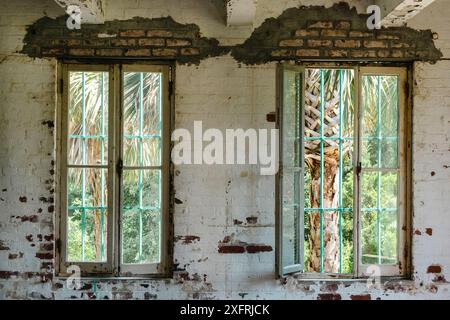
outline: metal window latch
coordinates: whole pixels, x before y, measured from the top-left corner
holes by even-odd
[[[123,160],[121,159],[119,160],[118,161],[116,166],[116,170],[119,175],[122,175],[123,169]]]
[[[360,175],[362,171],[362,163],[360,162],[358,162],[356,170],[357,175]]]
[[[55,242],[56,248],[58,252],[61,252],[61,243],[62,245],[61,239],[57,239]]]

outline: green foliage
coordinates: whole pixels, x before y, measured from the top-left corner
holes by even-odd
[[[155,73],[125,72],[124,77],[123,131],[123,157],[125,168],[122,181],[122,215],[121,219],[122,259],[123,263],[131,264],[159,262],[160,251],[160,181],[159,170],[126,170],[126,166],[159,166],[161,161],[160,157],[161,113],[161,74]],[[100,72],[70,72],[69,110],[69,134],[78,138],[69,138],[68,155],[70,164],[87,165],[106,164],[108,145],[108,74]],[[68,257],[70,261],[100,261],[101,256],[96,256],[95,251],[106,247],[106,232],[102,239],[95,239],[95,234],[101,234],[101,229],[105,229],[107,213],[105,208],[103,227],[94,220],[94,214],[101,215],[101,209],[90,210],[91,207],[107,206],[107,175],[101,169],[70,169],[68,176],[68,205],[74,209],[68,211]],[[81,252],[84,244],[84,258]],[[85,139],[78,136],[90,136]]]

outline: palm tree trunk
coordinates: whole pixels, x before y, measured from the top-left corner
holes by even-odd
[[[328,273],[339,273],[339,213],[332,211],[323,211],[323,257],[324,261],[323,268],[323,272]],[[339,169],[337,155],[335,152],[333,155],[326,155],[324,159],[323,186],[323,208],[337,208],[338,204],[339,185],[337,180]],[[321,272],[321,216],[320,212],[311,212],[309,220],[310,232],[308,268],[307,272]],[[310,195],[311,208],[321,208],[321,189],[320,191],[321,167],[319,160],[308,161],[308,166],[311,174]]]

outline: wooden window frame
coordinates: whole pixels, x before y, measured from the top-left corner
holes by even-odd
[[[358,164],[360,160],[361,140],[361,127],[362,119],[360,110],[361,80],[363,75],[399,75],[399,169],[399,194],[398,199],[399,209],[397,229],[398,233],[398,244],[399,266],[389,266],[377,265],[380,267],[381,277],[408,279],[411,275],[411,243],[412,189],[411,185],[412,159],[412,93],[410,84],[412,80],[411,66],[407,65],[395,66],[389,65],[365,66],[357,64],[309,62],[302,64],[286,64],[282,63],[277,66],[277,127],[280,131],[280,169],[276,178],[276,274],[280,277],[295,274],[298,278],[307,280],[316,279],[326,280],[341,279],[364,279],[374,275],[367,271],[367,265],[363,265],[361,261],[360,195],[360,172],[358,172]],[[282,231],[282,185],[283,165],[282,161],[283,157],[283,88],[284,70],[302,73],[302,92],[304,92],[305,82],[304,71],[309,68],[336,69],[354,69],[356,82],[355,91],[355,148],[353,164],[355,172],[354,179],[354,210],[355,214],[353,239],[355,244],[354,249],[353,274],[310,273],[303,270],[304,261],[302,245],[299,245],[301,265],[285,268],[283,264],[282,250],[283,246]],[[304,224],[303,210],[299,221]],[[298,237],[303,237],[304,232],[300,231]],[[303,109],[300,115],[303,124]],[[303,107],[304,99],[302,94],[301,104]],[[304,125],[300,131],[304,135]],[[304,208],[303,201],[300,207]],[[302,164],[302,174],[304,169]]]
[[[57,105],[56,164],[56,217],[55,240],[56,244],[55,253],[55,274],[63,278],[71,275],[68,269],[72,266],[79,266],[82,277],[136,277],[149,278],[170,277],[172,269],[171,264],[173,242],[172,240],[173,228],[170,216],[172,198],[170,188],[172,176],[172,167],[170,157],[170,150],[171,146],[170,135],[173,124],[173,96],[174,66],[169,63],[149,63],[145,62],[127,63],[118,63],[64,62],[60,61],[57,66]],[[108,72],[109,77],[108,120],[108,159],[106,167],[108,171],[108,197],[106,262],[67,262],[67,179],[68,111],[69,75],[70,71],[91,71]],[[128,265],[121,262],[121,211],[122,195],[121,191],[122,155],[123,147],[122,138],[123,82],[123,76],[125,72],[157,72],[162,74],[162,104],[161,108],[162,132],[161,165],[157,167],[161,172],[161,222],[160,245],[160,263]]]

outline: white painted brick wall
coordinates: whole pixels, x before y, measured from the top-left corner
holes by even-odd
[[[281,285],[274,277],[275,253],[224,255],[218,253],[218,242],[230,235],[242,241],[265,244],[275,248],[274,177],[262,177],[257,166],[178,166],[175,181],[176,197],[184,203],[175,206],[175,236],[197,235],[201,239],[191,244],[175,243],[175,261],[192,276],[196,273],[202,279],[206,274],[206,281],[120,281],[114,285],[107,281],[99,282],[97,297],[119,298],[130,290],[136,299],[142,299],[146,293],[156,294],[158,299],[204,298],[245,298],[291,299],[316,299],[321,287],[320,283],[309,285],[290,279],[287,285]],[[0,16],[0,142],[0,238],[10,249],[0,251],[0,271],[41,273],[41,261],[34,256],[39,250],[38,235],[53,234],[52,215],[38,197],[49,196],[46,181],[52,178],[50,171],[54,153],[53,131],[41,123],[55,118],[55,61],[24,58],[15,52],[21,48],[26,26],[42,16],[44,11],[52,17],[63,13],[53,0],[40,1],[21,0],[5,2]],[[443,61],[433,65],[420,63],[415,66],[414,131],[414,216],[413,227],[423,234],[414,236],[413,249],[415,281],[405,283],[401,289],[386,292],[374,290],[368,292],[364,283],[355,283],[347,287],[340,286],[338,292],[346,300],[352,295],[371,294],[372,298],[394,299],[449,298],[449,285],[432,283],[434,275],[427,274],[428,265],[438,264],[442,266],[444,276],[450,280],[450,170],[444,167],[450,164],[450,62]],[[275,64],[250,67],[236,63],[230,56],[204,60],[199,66],[177,66],[175,126],[191,128],[194,120],[202,120],[205,128],[273,128],[273,124],[266,122],[266,114],[275,111]],[[175,20],[184,23],[197,23],[205,36],[216,37],[224,44],[240,43],[250,35],[251,28],[226,28],[219,10],[212,1],[185,0],[146,1],[134,0],[117,0],[105,6],[106,19],[127,19],[137,15],[152,17],[171,15]],[[52,288],[63,281],[40,283],[38,276],[25,280],[22,276],[8,280],[0,279],[0,299],[48,297],[59,299],[78,298],[87,299],[86,292]],[[427,24],[433,21],[432,29],[440,33],[438,44],[449,58],[450,36],[448,6],[439,0],[411,22],[414,27],[429,28]],[[286,8],[298,5],[322,4],[331,5],[334,1],[322,1],[260,0],[256,20],[256,26],[269,17],[278,15]],[[234,226],[233,219],[244,221],[251,216],[258,217],[258,223],[253,227]],[[40,208],[39,223],[21,222],[13,217],[35,215]],[[8,254],[21,252],[23,258],[10,260]],[[32,234],[35,248],[25,239]],[[433,228],[432,237],[425,233],[425,228]],[[27,196],[27,203],[18,201],[21,196]],[[360,1],[351,1],[358,4],[358,10],[363,11]],[[143,283],[151,284],[151,289],[142,288]]]

